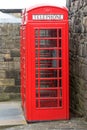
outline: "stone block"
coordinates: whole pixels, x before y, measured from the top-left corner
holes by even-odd
[[[6,74],[5,70],[0,70],[0,78],[6,78]]]
[[[21,93],[10,93],[9,96],[10,100],[20,100],[21,99],[20,94]]]
[[[0,62],[0,69],[4,69],[4,70],[8,69],[8,63],[4,62]]]
[[[9,71],[14,69],[14,61],[10,61],[5,63],[8,63],[8,69]]]
[[[19,40],[15,40],[14,45],[15,43],[15,48],[19,49],[19,53],[20,51],[20,41]]]
[[[83,16],[86,17],[87,17],[87,7],[86,5],[83,9]]]
[[[83,0],[79,0],[78,7],[78,9],[82,8],[83,4]]]
[[[13,60],[16,62],[20,62],[20,57],[13,57]]]
[[[77,11],[78,9],[79,1],[75,1],[74,4],[74,10]]]
[[[82,47],[82,57],[86,57],[87,55],[87,42],[85,42]]]
[[[5,49],[6,47],[5,40],[4,42],[1,38],[0,41],[0,49],[3,49],[1,48]]]
[[[15,85],[20,85],[20,78],[19,80],[15,79]]]
[[[12,86],[7,86],[4,91],[6,93],[20,93],[20,87]]]
[[[86,80],[87,80],[87,65],[83,64],[81,66],[81,73],[80,77],[81,77]]]
[[[10,54],[11,52],[11,57],[20,57],[20,50],[18,49],[13,49],[15,50],[11,50],[11,51]]]
[[[81,44],[79,46],[79,53],[78,51],[79,56],[82,56],[83,54],[83,46],[85,45]]]
[[[11,38],[9,39],[5,42],[5,48],[7,49],[11,49],[15,48],[15,44],[13,44],[13,40]]]
[[[0,53],[0,62],[4,62],[4,58],[5,54],[4,53]]]
[[[87,90],[84,94],[85,99],[87,99]]]
[[[15,80],[11,78],[10,80],[10,78],[8,79],[4,78],[6,79],[0,79],[0,86],[15,86]]]
[[[87,33],[87,16],[82,18],[84,19],[83,20],[84,32]],[[86,11],[86,13],[87,13],[87,12]]]
[[[6,73],[6,77],[9,78],[14,78],[18,80],[19,78],[20,80],[20,74],[19,70],[13,70],[15,69],[11,70],[7,70]]]
[[[6,49],[1,48],[0,50],[0,54],[9,54],[10,52],[10,50],[5,48]]]
[[[4,57],[4,61],[13,61],[13,59],[10,54],[5,54]]]
[[[5,93],[1,93],[0,96],[0,101],[6,101],[10,100],[10,98],[9,94]]]
[[[8,28],[8,24],[4,24],[0,23],[0,35],[6,36],[7,35],[8,35],[9,30],[6,28]]]
[[[0,94],[3,93],[4,93],[5,89],[6,88],[1,86],[0,89]]]
[[[14,62],[14,69],[16,70],[20,70],[20,62]]]

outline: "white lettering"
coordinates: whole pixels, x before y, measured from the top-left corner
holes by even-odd
[[[32,15],[32,19],[35,20],[61,20],[65,17],[63,15],[59,14],[50,15],[46,15],[42,14],[44,15]]]

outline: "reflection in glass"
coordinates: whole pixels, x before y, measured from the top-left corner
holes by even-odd
[[[54,88],[58,86],[58,84],[57,86],[58,80],[56,79],[50,79],[52,80],[48,79],[50,80],[40,80],[40,87],[43,88],[52,88],[53,87]]]
[[[44,90],[36,90],[36,97],[39,97],[39,93],[40,93],[40,97],[57,97],[57,90],[46,90],[42,89]]]
[[[57,107],[57,99],[48,99],[44,100],[46,99],[41,99],[40,102],[40,107]],[[61,104],[60,103],[60,105],[61,105]]]
[[[41,29],[40,32],[40,37],[57,37],[57,29]]]
[[[57,70],[50,70],[52,71],[46,70],[40,70],[40,77],[43,78],[47,78],[45,77],[49,78],[53,77],[57,78]]]
[[[55,39],[43,39],[41,40],[40,41],[40,48],[55,47],[57,47],[57,40]]]

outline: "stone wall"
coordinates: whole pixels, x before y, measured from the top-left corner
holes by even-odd
[[[15,99],[19,99],[20,97],[19,91],[20,91],[20,63],[19,64],[20,60],[20,53],[19,49],[20,47],[19,34],[19,30],[20,24],[16,23],[17,24],[6,23],[4,24],[0,23],[0,101],[5,100]]]
[[[69,25],[70,31],[69,29],[70,35],[70,87],[71,103],[70,101],[71,106],[71,110],[77,114],[81,116],[85,116],[87,119],[87,0],[71,0],[68,5],[69,6],[69,10],[70,26]]]

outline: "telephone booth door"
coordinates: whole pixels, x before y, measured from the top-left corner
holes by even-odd
[[[64,119],[68,119],[68,90],[67,86],[68,80],[67,81],[68,75],[68,70],[67,72],[68,63],[67,59],[68,51],[68,45],[67,45],[65,36],[66,34],[66,24],[52,24],[54,23],[48,24],[49,23],[41,24],[41,25],[37,23],[38,24],[29,24],[28,27],[30,38],[29,40],[31,45],[31,70],[31,109],[31,120],[35,121],[38,120],[49,120]]]

